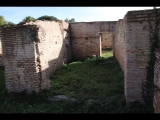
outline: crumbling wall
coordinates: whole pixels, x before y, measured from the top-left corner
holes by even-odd
[[[5,82],[6,88],[8,91],[9,92],[14,91],[18,92],[23,90],[25,89],[29,91],[36,90],[34,91],[38,91],[40,90],[39,86],[40,84],[40,80],[39,71],[36,65],[36,59],[35,55],[36,50],[35,45],[37,41],[36,36],[35,36],[37,32],[37,27],[35,26],[21,26],[17,27],[13,27],[3,28],[2,31],[2,37],[1,37],[3,49],[2,50],[4,62],[5,70]]]
[[[48,80],[47,86],[48,84],[49,86],[49,81],[51,75],[65,63],[67,63],[71,58],[70,43],[69,34],[68,23],[66,23],[62,21],[56,21],[58,22],[52,21],[38,21],[34,22],[30,22],[26,24],[34,24],[39,26],[38,35],[38,37],[40,41],[37,46],[39,55],[40,66],[41,72],[42,70],[41,74],[43,81],[44,81]],[[43,86],[43,88],[45,88],[45,84],[41,86]]]
[[[88,56],[92,56],[94,55],[101,56],[101,40],[102,36],[99,34],[105,32],[114,33],[115,25],[116,22],[114,21],[112,22],[80,22],[72,23],[70,24],[71,36],[72,53],[72,57],[75,59],[82,58],[86,58]]]
[[[52,21],[34,21],[36,22],[31,22],[27,23],[24,25],[14,27],[4,28],[2,32],[2,39],[3,53],[5,69],[5,75],[6,87],[9,92],[12,91],[21,91],[25,89],[29,91],[33,90],[38,92],[42,90],[42,89],[46,89],[49,88],[50,84],[50,75],[54,73],[54,71],[61,67],[64,63],[64,62],[68,62],[70,60],[70,56],[65,56],[65,52],[66,53],[71,51],[65,51],[70,49],[66,49],[67,44],[69,44],[69,37],[64,38],[66,37],[64,36],[68,34],[67,31],[64,35],[64,29],[67,30],[68,28],[67,23],[63,23],[62,21],[56,21],[58,22]],[[67,46],[70,47],[70,45]],[[69,52],[68,55],[70,54]]]
[[[125,40],[124,36],[125,38],[124,26],[125,28],[123,19],[120,19],[116,24],[115,28],[115,32],[114,47],[114,55],[118,61],[123,71],[124,71],[124,67],[125,63],[124,64],[125,58],[124,60],[125,52]]]
[[[71,55],[72,51],[71,53],[71,47],[70,34],[71,34],[70,31],[69,24],[63,21],[62,20],[63,30],[63,35],[64,39],[65,51],[64,56],[65,60],[64,58],[64,63],[66,63],[70,62],[70,61],[72,58],[72,53]]]

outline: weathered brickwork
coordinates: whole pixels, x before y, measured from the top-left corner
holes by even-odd
[[[148,10],[144,11],[129,11],[125,16],[123,20],[119,20],[116,25],[115,32],[115,44],[114,42],[115,48],[115,55],[124,71],[125,81],[125,92],[126,100],[127,102],[138,101],[144,103],[141,92],[142,92],[142,81],[146,81],[146,67],[148,64],[150,51],[149,36],[149,29],[148,20],[147,16],[153,16],[153,11],[151,10]],[[153,20],[152,23],[154,24]]]
[[[155,63],[154,72],[154,83],[160,90],[160,52],[156,52],[156,59],[157,59]],[[160,91],[158,91],[156,92],[155,93],[153,101],[154,111],[156,113],[160,113]]]
[[[43,81],[48,81],[46,84],[46,82],[42,82],[45,83],[41,86],[44,88],[46,88],[45,84],[48,85],[49,85],[49,80],[51,74],[53,73],[62,66],[65,62],[69,61],[69,59],[66,53],[70,54],[70,46],[67,47],[67,45],[70,39],[67,38],[67,36],[65,40],[66,33],[67,35],[66,31],[68,30],[68,26],[67,23],[61,21],[57,22],[45,21],[46,22],[41,21],[37,21],[35,22],[31,22],[27,24],[32,24],[39,25],[40,27],[38,32],[38,36],[40,41],[37,45],[39,54],[39,57],[41,68],[42,73],[41,73]],[[68,51],[65,50],[69,49],[68,50]]]
[[[106,33],[101,33],[101,41],[102,49],[111,48],[113,49],[113,42],[114,36],[113,32],[108,32]]]
[[[2,53],[2,49],[1,38],[0,39],[0,56]]]
[[[3,66],[3,60],[2,53],[2,49],[1,38],[0,39],[0,66]]]
[[[40,21],[30,22],[20,26],[3,28],[0,36],[2,43],[2,48],[0,44],[0,65],[4,64],[5,68],[5,77],[6,87],[9,92],[14,91],[18,92],[25,89],[29,91],[33,90],[38,92],[44,89],[49,88],[50,84],[50,75],[54,73],[58,69],[65,63],[67,63],[72,59],[87,58],[85,57],[96,55],[101,57],[101,50],[107,48],[113,48],[115,56],[124,72],[125,81],[124,85],[125,91],[126,102],[130,102],[137,101],[144,103],[141,92],[142,92],[142,81],[146,81],[146,66],[148,66],[149,57],[150,51],[149,36],[149,32],[148,17],[153,17],[154,15],[153,10],[141,10],[139,11],[128,11],[124,18],[117,21],[104,22],[78,22],[69,24],[63,21]],[[160,67],[160,52],[156,52],[157,61],[156,62],[154,72],[155,76],[154,78],[154,82],[160,89],[160,73],[159,75]],[[155,93],[153,105],[156,113],[160,113],[160,92]],[[3,61],[1,59],[3,53]],[[151,22],[154,24],[154,21]],[[160,16],[160,9],[159,14]]]
[[[3,30],[2,36],[3,56],[5,68],[5,75],[6,87],[9,92],[12,91],[21,91],[25,89],[29,91],[33,90],[38,92],[42,89],[49,88],[50,84],[49,76],[57,69],[61,67],[64,63],[64,62],[68,62],[70,58],[65,56],[65,53],[70,54],[69,51],[65,51],[71,47],[69,45],[67,49],[66,49],[66,45],[69,40],[66,36],[66,40],[65,37],[67,33],[63,34],[68,28],[67,24],[64,23],[60,21],[56,22],[42,21],[36,21],[35,23],[31,22],[21,26],[5,28]]]
[[[0,58],[0,66],[4,66],[3,61],[3,57],[1,53]]]
[[[123,71],[124,71],[124,61],[125,51],[123,50],[125,50],[124,46],[125,48],[125,43],[124,39],[125,41],[124,35],[125,37],[124,32],[124,23],[122,19],[120,19],[116,24],[115,28],[115,32],[114,47],[114,55],[118,61]]]
[[[142,96],[141,91],[142,93],[142,81],[145,81],[146,79],[146,67],[148,64],[150,51],[149,36],[149,28],[148,21],[143,21],[143,19],[146,19],[143,15],[143,13],[140,13],[136,11],[131,11],[127,13],[125,19],[124,17],[125,23],[125,42],[126,40],[125,49],[126,54],[125,61],[126,59],[125,66],[125,92],[126,100],[127,102],[134,101],[139,101],[143,103],[144,102]],[[134,17],[138,16],[142,16],[143,17],[137,18],[137,21],[132,21],[131,14],[134,14]]]
[[[107,48],[112,47],[113,42],[113,38],[110,38],[114,36],[115,23],[117,23],[114,21],[112,22],[80,22],[72,23],[70,24],[71,36],[72,54],[74,59],[81,58],[85,58],[88,56],[92,56],[94,55],[101,56],[101,52],[102,46],[106,47]],[[107,41],[111,41],[111,43],[105,42],[104,43],[104,44],[107,43],[107,45],[102,45],[102,38],[104,42],[107,39],[109,40]],[[106,35],[104,34],[103,33],[106,33]],[[102,32],[103,35],[101,35]]]
[[[36,41],[35,37],[33,37],[34,33],[36,33],[36,29],[38,29],[34,26],[20,26],[22,27],[18,27],[4,28],[2,34],[2,42],[3,50],[2,48],[4,62],[5,68],[5,77],[6,89],[9,91],[7,92],[16,91],[18,92],[23,90],[26,89],[30,91],[35,90],[35,91],[39,91],[39,74],[37,70],[35,54],[35,48],[34,41]]]

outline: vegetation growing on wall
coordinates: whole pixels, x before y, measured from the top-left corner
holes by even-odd
[[[158,46],[159,38],[160,22],[160,17],[158,13],[158,8],[157,10],[154,6],[153,12],[154,10],[155,17],[152,17],[148,16],[149,32],[150,48],[150,61],[148,62],[148,66],[146,68],[147,77],[146,81],[143,81],[142,84],[142,94],[144,101],[147,105],[152,105],[153,103],[153,99],[155,90],[158,90],[155,88],[157,88],[154,84],[154,67],[156,59],[155,52],[155,50]],[[155,22],[152,21],[154,20]]]

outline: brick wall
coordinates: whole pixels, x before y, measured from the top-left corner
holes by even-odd
[[[5,71],[5,75],[6,87],[9,92],[12,91],[21,91],[25,89],[29,91],[30,91],[34,90],[38,92],[42,89],[47,88],[49,88],[50,84],[50,75],[54,73],[54,71],[61,67],[64,63],[69,61],[71,56],[69,49],[70,49],[70,45],[68,32],[63,32],[68,30],[68,24],[61,21],[56,21],[58,22],[52,21],[53,22],[45,21],[37,21],[35,22],[30,22],[24,25],[14,27],[4,28],[2,32],[3,60],[4,58]],[[65,53],[67,53],[68,57]]]
[[[145,81],[146,79],[146,66],[148,66],[149,56],[150,52],[149,35],[149,29],[148,20],[147,16],[153,16],[153,11],[151,10],[145,10],[141,11],[129,11],[124,18],[125,28],[124,26],[125,32],[125,57],[125,66],[124,70],[125,72],[125,92],[126,100],[127,102],[136,101],[144,102],[142,96],[141,91],[142,93],[142,81]]]
[[[155,63],[154,72],[154,83],[159,89],[160,87],[160,73],[159,75],[160,67],[160,52],[156,52],[156,59],[157,59]],[[153,102],[154,110],[155,113],[160,113],[160,91],[157,91],[154,96]]]
[[[0,39],[0,56],[2,53],[2,49],[1,38]]]
[[[2,53],[2,49],[1,38],[0,39],[0,66],[3,66],[3,60]]]
[[[61,68],[61,66],[65,63],[66,63],[71,59],[70,48],[70,41],[69,37],[68,24],[64,22],[60,21],[55,22],[55,21],[38,21],[34,22],[27,23],[29,24],[34,24],[40,26],[39,30],[38,31],[38,36],[40,41],[37,45],[39,54],[39,57],[41,68],[42,81],[46,81],[42,83],[42,88],[46,88],[45,84],[49,86],[50,83],[49,82],[50,75],[54,73],[57,69]]]
[[[36,33],[37,28],[34,26],[18,26],[20,27],[16,27],[4,28],[2,31],[2,39],[1,37],[2,42],[3,50],[2,48],[4,62],[5,70],[5,81],[6,89],[9,91],[7,92],[16,91],[18,92],[23,90],[26,89],[30,91],[35,90],[35,91],[39,91],[39,82],[40,84],[39,77],[39,71],[37,70],[35,54],[36,49],[35,46],[36,42],[34,41],[37,41],[35,37],[34,37]]]
[[[106,33],[101,33],[101,38],[102,36],[101,41],[102,49],[111,48],[113,48],[113,43],[114,35],[111,31],[110,33],[108,32]]]
[[[148,64],[150,51],[149,42],[149,35],[148,16],[154,16],[152,10],[142,10],[138,11],[128,11],[124,18],[116,22],[87,22],[71,23],[69,28],[68,23],[61,21],[42,21],[30,22],[24,25],[14,27],[4,28],[2,29],[1,38],[3,49],[2,49],[5,68],[5,75],[6,87],[8,91],[21,91],[25,89],[29,91],[34,90],[38,92],[42,89],[50,87],[50,82],[49,78],[52,73],[58,69],[65,63],[69,62],[71,58],[76,59],[94,55],[101,56],[101,49],[109,46],[113,46],[112,40],[115,36],[114,45],[114,54],[121,66],[124,71],[125,81],[124,85],[125,87],[125,96],[127,102],[137,101],[144,102],[142,98],[142,81],[146,81],[146,67]],[[155,66],[155,76],[154,80],[155,84],[159,87],[159,82],[160,78],[159,74],[160,68],[159,70],[160,63],[159,61],[160,57],[160,53],[156,52],[157,60]],[[155,113],[160,113],[160,107],[159,100],[160,102],[159,92],[157,92],[154,97],[154,103]],[[110,38],[108,42],[103,40]]]
[[[124,63],[125,49],[125,41],[123,40],[125,40],[124,36],[125,38],[124,27],[124,22],[121,18],[116,24],[115,28],[115,32],[114,47],[114,55],[118,61],[123,71],[124,71]]]
[[[105,39],[105,36],[101,36],[100,38],[100,33],[105,33],[103,32],[110,33],[114,33],[115,25],[116,22],[75,22],[77,23],[72,23],[70,24],[71,36],[72,54],[74,59],[83,58],[94,55],[101,56],[101,51],[102,47],[101,42],[101,38]],[[109,45],[105,45],[103,46],[107,46]],[[107,38],[109,37],[107,36],[106,36]],[[108,42],[103,42],[106,43]]]

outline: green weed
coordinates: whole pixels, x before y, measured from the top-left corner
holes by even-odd
[[[0,112],[3,113],[153,113],[153,107],[149,106],[143,106],[138,102],[130,103],[126,104],[124,93],[124,74],[117,60],[113,57],[112,50],[104,50],[102,56],[103,57],[98,57],[94,56],[86,59],[82,61],[75,61],[71,63],[65,65],[60,69],[55,72],[51,77],[51,87],[49,90],[45,90],[40,93],[31,92],[33,93],[28,95],[25,91],[18,93],[6,93],[5,89],[4,74],[4,68],[0,67]],[[65,95],[74,98],[78,101],[73,102],[71,101],[56,101],[51,104],[46,100],[56,95]]]

